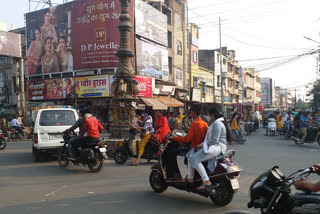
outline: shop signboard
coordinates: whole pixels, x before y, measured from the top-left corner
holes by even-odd
[[[137,96],[139,97],[152,98],[153,90],[152,86],[153,86],[152,82],[152,78],[148,77],[136,76],[135,79],[139,82],[138,86],[140,90],[139,94]]]
[[[76,77],[74,81],[75,82],[76,90],[75,90],[78,95],[79,98],[83,98],[102,97],[107,97],[110,95],[109,84],[109,76],[107,75],[102,75],[98,76],[80,77]]]
[[[18,34],[4,31],[0,31],[0,55],[14,57],[21,57],[21,36]]]
[[[119,18],[121,11],[120,2],[116,0],[87,0],[85,1],[76,1],[37,11],[26,14],[27,65],[28,63],[27,75],[32,76],[56,73],[103,68],[114,68],[118,66],[118,59],[115,55],[119,47],[120,39],[120,35],[117,27],[119,23]],[[134,17],[134,1],[131,1],[129,11],[131,17]],[[131,39],[131,48],[134,52],[134,41]],[[132,30],[130,38],[134,38],[134,33]],[[134,19],[132,18],[131,23],[134,27]],[[134,60],[132,62],[134,66]]]
[[[167,27],[167,16],[147,3],[141,0],[136,0],[135,2],[135,6],[136,34],[156,42],[165,46],[169,45],[168,44]]]
[[[46,91],[45,82],[43,79],[42,81],[28,82],[27,83],[27,98],[29,101],[44,100],[46,95]]]
[[[192,88],[192,101],[201,102],[201,90],[198,88]]]
[[[169,51],[164,48],[159,46],[142,40],[136,39],[136,49],[137,67],[137,71],[138,75],[151,77],[165,81],[169,80],[168,57],[168,52]]]

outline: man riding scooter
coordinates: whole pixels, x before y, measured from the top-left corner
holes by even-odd
[[[201,112],[201,105],[197,104],[195,104],[191,106],[191,113],[193,116],[194,120],[191,124],[188,132],[186,136],[184,137],[170,137],[167,139],[172,140],[173,140],[180,143],[187,143],[191,142],[191,144],[190,148],[176,148],[169,150],[166,154],[166,158],[168,162],[167,175],[168,179],[166,180],[171,181],[180,180],[182,179],[180,175],[178,166],[177,161],[177,156],[180,154],[188,152],[191,149],[200,144],[204,141],[207,131],[208,127],[207,123],[202,120],[200,116]]]
[[[276,116],[274,112],[273,112],[269,114],[268,119],[268,120],[272,118],[276,120]],[[266,134],[264,135],[268,136],[269,132],[268,126],[266,129]]]

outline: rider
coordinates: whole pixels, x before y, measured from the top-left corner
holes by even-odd
[[[179,172],[179,170],[176,157],[180,154],[186,152],[187,152],[191,149],[200,144],[204,141],[205,137],[208,127],[207,123],[203,121],[200,117],[201,111],[201,105],[197,104],[195,104],[191,106],[191,112],[193,116],[194,120],[191,124],[188,132],[186,136],[184,137],[169,137],[169,140],[173,140],[180,143],[187,143],[191,142],[191,144],[190,148],[175,148],[167,151],[166,156],[167,162],[168,160],[167,169],[167,175],[169,179],[167,180],[176,180],[181,178],[177,178],[177,176]]]
[[[66,134],[72,132],[76,129],[79,128],[79,136],[71,138],[68,142],[68,146],[72,154],[73,159],[74,158],[78,155],[77,154],[75,150],[75,144],[81,140],[81,137],[83,137],[85,132],[84,132],[83,128],[84,122],[84,116],[86,112],[85,110],[80,110],[79,113],[79,118],[73,126],[66,130],[65,131]]]
[[[156,110],[155,113],[156,118],[155,121],[155,134],[154,134],[158,139],[161,144],[170,132],[171,134],[171,131],[169,127],[167,118],[164,115],[163,117],[163,112]]]
[[[144,150],[146,146],[150,140],[154,131],[152,117],[149,115],[145,113],[144,112],[141,116],[141,118],[143,121],[143,127],[139,127],[140,130],[144,131],[142,140],[141,141],[139,145],[139,147],[138,156],[136,160],[132,161],[133,166],[134,165],[138,165],[139,163],[139,161],[144,152]]]
[[[16,130],[20,133],[18,134],[22,134],[22,127],[17,118],[15,118],[11,120],[11,128]]]
[[[299,189],[306,190],[312,192],[319,192],[320,190],[320,181],[316,183],[313,183],[305,179],[302,179],[296,182],[295,183],[296,188]],[[319,170],[320,168],[320,164],[317,164],[313,166]]]
[[[193,183],[194,179],[195,170],[197,170],[203,181],[203,185],[197,189],[203,189],[210,188],[212,184],[202,163],[204,161],[208,160],[208,168],[212,173],[215,168],[215,163],[216,157],[220,155],[225,154],[226,150],[226,142],[232,142],[232,134],[230,129],[227,129],[227,123],[221,113],[219,105],[212,105],[209,109],[209,114],[213,122],[208,129],[205,139],[202,143],[194,147],[186,156],[188,159],[188,176],[187,181]]]
[[[281,116],[279,111],[277,111],[275,112],[276,116],[277,129],[279,136],[281,133],[282,126],[281,121]]]
[[[300,128],[303,134],[303,137],[300,139],[301,143],[304,143],[305,138],[306,140],[307,134],[307,129],[309,125],[312,120],[310,116],[309,117],[310,113],[309,111],[307,112],[303,115],[300,118]]]
[[[275,112],[273,112],[269,114],[268,119],[269,122],[269,118],[270,119],[272,118],[276,120],[277,119],[276,116]],[[267,126],[266,130],[266,134],[265,134],[267,137],[268,133],[269,130]]]

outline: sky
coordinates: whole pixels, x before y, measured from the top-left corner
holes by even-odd
[[[227,46],[229,50],[236,50],[236,58],[242,67],[253,67],[260,71],[261,77],[270,77],[274,79],[277,86],[281,86],[292,90],[297,89],[298,96],[305,93],[308,89],[304,86],[310,85],[316,78],[316,55],[307,55],[320,46],[320,14],[319,12],[320,4],[319,0],[229,0],[189,0],[189,21],[199,25],[200,29],[200,48],[203,49],[219,48],[219,17],[221,17],[222,41],[222,46]],[[24,14],[29,11],[29,0],[11,0],[1,5],[0,12],[0,22],[5,22],[9,24],[9,31],[11,23],[20,28],[24,26]],[[43,4],[31,3],[31,10],[40,9],[44,6]],[[52,0],[53,3],[63,3],[63,0]],[[305,39],[304,37],[310,38],[319,42],[319,43]]]

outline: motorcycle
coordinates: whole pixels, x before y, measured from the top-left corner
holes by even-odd
[[[308,178],[308,176],[314,173],[320,174],[320,170],[314,167],[299,170],[291,175],[287,177],[280,171],[279,167],[276,166],[259,176],[252,184],[250,188],[250,201],[248,204],[248,208],[260,209],[261,214],[320,214],[320,209],[319,205],[320,201],[320,195],[308,192],[301,192],[292,194],[291,186],[297,181],[303,178]],[[235,214],[244,212],[229,212],[229,214],[233,213]]]
[[[255,131],[254,127],[255,123],[252,121],[246,121],[245,124],[245,132],[246,130],[248,137],[251,133],[251,132]]]
[[[167,163],[165,155],[166,151],[167,150],[185,145],[186,144],[180,144],[174,141],[169,142],[165,141],[160,147],[160,157],[159,162],[152,166],[150,175],[149,180],[151,187],[156,193],[162,193],[170,186],[177,189],[197,194],[204,197],[210,198],[212,202],[219,206],[225,206],[231,202],[235,193],[239,188],[238,176],[239,176],[241,169],[231,160],[235,153],[235,151],[228,151],[224,158],[219,159],[215,171],[211,172],[206,168],[207,173],[213,186],[212,191],[204,190],[200,190],[196,189],[202,184],[202,179],[196,171],[195,177],[195,181],[193,185],[187,182],[167,180],[166,170],[167,166]],[[184,136],[187,134],[182,131],[173,131],[172,136]],[[178,156],[177,159],[184,159],[184,165],[188,164],[184,156],[186,154],[179,154],[183,156]],[[182,167],[179,167],[180,175]],[[206,167],[206,163],[204,163],[205,167]]]
[[[138,156],[137,152],[139,147],[139,143],[134,143],[135,136],[139,133],[141,133],[139,129],[135,128],[130,128],[130,133],[125,139],[122,146],[121,146],[115,151],[114,160],[117,164],[123,164],[127,161],[129,157],[132,157],[137,158]],[[154,160],[158,160],[159,158],[159,147],[160,143],[153,135],[145,148],[144,152],[141,158],[143,159],[147,159],[149,161]]]
[[[0,150],[4,150],[6,148],[7,144],[7,142],[3,134],[1,128],[0,130]]]
[[[264,117],[262,122],[263,126],[263,128],[267,127],[268,123],[268,118],[266,118]]]
[[[21,128],[22,130],[21,134],[17,129],[14,128],[8,129],[8,136],[11,141],[13,140],[17,140],[22,139],[24,138],[24,134],[25,132],[23,127]]]
[[[272,118],[269,118],[268,120],[268,124],[267,128],[269,132],[270,137],[271,136],[275,136],[276,134],[277,128],[276,119]]]
[[[315,142],[317,142],[319,146],[320,144],[320,126],[315,124],[310,126],[307,129],[307,136],[304,142],[302,142],[299,140],[303,137],[303,133],[300,130],[296,132],[293,139],[295,144],[298,144],[296,145],[301,146],[305,144],[306,143],[311,144]]]
[[[64,133],[63,137],[64,141],[62,141],[63,145],[63,146],[59,148],[57,154],[57,158],[58,164],[62,167],[66,167],[70,164],[68,163],[71,162],[75,165],[79,165],[81,164],[84,166],[88,165],[88,167],[92,172],[96,173],[102,170],[104,163],[104,159],[107,159],[106,152],[106,146],[103,142],[99,142],[87,144],[86,145],[82,144],[75,147],[76,151],[80,153],[80,158],[75,160],[71,159],[72,155],[71,152],[68,147],[68,141],[73,137],[68,133]]]

